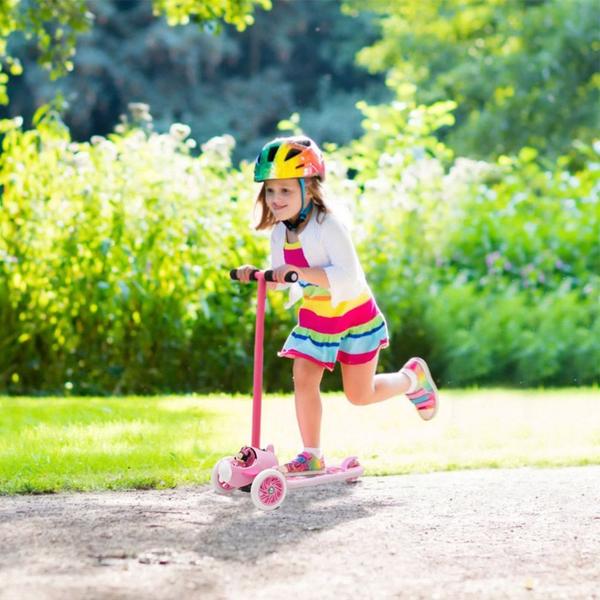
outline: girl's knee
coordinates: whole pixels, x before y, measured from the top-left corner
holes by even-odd
[[[324,368],[305,359],[295,359],[293,367],[293,378],[295,387],[306,385],[308,386],[312,386],[320,384]]]
[[[356,405],[362,405],[369,404],[370,400],[371,394],[368,389],[352,388],[344,387],[344,392],[347,399],[351,404]]]
[[[373,400],[375,389],[374,376],[377,364],[377,355],[372,360],[365,364],[352,365],[341,363],[343,388],[345,394],[349,402],[355,405],[361,405],[370,404]]]

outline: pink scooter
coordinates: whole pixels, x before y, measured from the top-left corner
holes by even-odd
[[[274,281],[272,270],[260,271],[252,271],[251,279],[256,280],[258,284],[258,292],[254,356],[252,438],[251,446],[243,446],[236,456],[224,458],[218,461],[213,468],[211,481],[213,489],[220,494],[231,494],[236,488],[250,493],[253,502],[256,507],[266,511],[278,508],[284,501],[288,488],[293,489],[320,485],[340,481],[355,482],[363,473],[364,469],[359,463],[356,457],[348,457],[338,466],[327,467],[324,473],[312,475],[295,475],[285,474],[278,470],[278,460],[275,454],[273,445],[269,445],[264,449],[260,447],[261,404],[262,398],[263,352],[265,300],[266,296],[266,281]],[[286,275],[286,281],[293,282],[297,281],[299,275],[295,272],[291,272]],[[237,280],[237,270],[232,270],[230,274],[232,279]]]

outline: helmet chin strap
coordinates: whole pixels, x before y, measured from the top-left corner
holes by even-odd
[[[284,223],[288,230],[295,231],[306,219],[312,207],[312,200],[308,202],[308,204],[304,207],[305,187],[304,178],[299,178],[299,182],[301,190],[301,209],[297,219],[294,221],[289,220],[285,220]]]

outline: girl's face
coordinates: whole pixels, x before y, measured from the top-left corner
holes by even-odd
[[[289,179],[279,179],[267,180],[265,183],[265,198],[267,206],[272,213],[277,221],[293,220],[299,213],[302,205],[300,184],[298,179],[291,178]],[[305,196],[305,203],[309,200]]]

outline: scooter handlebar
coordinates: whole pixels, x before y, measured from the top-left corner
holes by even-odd
[[[293,283],[298,280],[298,273],[295,271],[291,271],[286,274],[284,279],[286,282]],[[263,271],[265,281],[271,282],[275,282],[275,279],[273,277],[273,272],[274,271],[270,270]],[[238,280],[237,268],[230,271],[230,278],[233,280]],[[261,272],[258,270],[251,271],[250,280],[256,280],[256,273]]]

